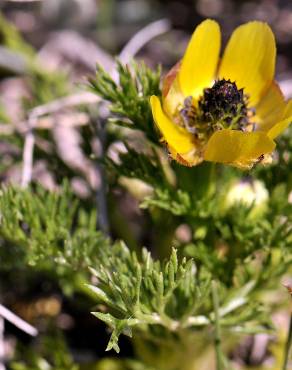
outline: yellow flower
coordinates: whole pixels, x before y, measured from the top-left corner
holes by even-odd
[[[274,35],[267,24],[255,21],[242,25],[233,32],[221,59],[219,57],[221,42],[220,26],[213,20],[205,20],[195,29],[181,62],[174,66],[164,79],[161,104],[159,97],[152,96],[150,100],[154,120],[159,130],[172,158],[187,166],[197,165],[204,160],[223,163],[242,168],[251,168],[253,164],[269,157],[275,147],[274,139],[292,122],[292,100],[286,102],[274,78],[276,51]]]

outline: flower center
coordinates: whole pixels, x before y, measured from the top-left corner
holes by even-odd
[[[215,82],[211,88],[206,88],[203,93],[196,106],[194,105],[192,96],[185,99],[183,108],[179,112],[179,118],[180,122],[187,130],[195,135],[199,139],[206,139],[215,131],[226,128],[244,131],[250,123],[249,118],[252,112],[247,106],[248,98],[244,93],[242,89],[238,89],[236,83],[229,80],[222,79]]]

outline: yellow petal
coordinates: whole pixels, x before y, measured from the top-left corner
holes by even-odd
[[[180,154],[175,151],[170,145],[168,145],[168,149],[170,154],[172,158],[181,164],[190,167],[195,166],[199,164],[204,160],[201,149],[194,146],[192,150],[187,153],[183,154]]]
[[[180,154],[188,153],[190,151],[194,148],[193,136],[184,129],[178,126],[170,120],[164,112],[163,112],[159,98],[156,96],[151,96],[150,101],[153,116],[154,120],[162,135],[167,144],[172,147],[173,150]]]
[[[263,97],[256,108],[256,115],[255,119],[258,125],[258,129],[261,131],[268,131],[274,124],[282,119],[284,112],[285,106],[285,102],[284,97],[277,83],[274,80]]]
[[[292,121],[292,99],[287,102],[284,112],[284,114],[281,121],[275,124],[268,132],[268,134],[269,138],[273,139],[277,137],[279,135],[289,126]]]
[[[221,35],[219,26],[214,20],[204,20],[195,30],[188,45],[187,49],[183,58],[178,78],[183,93],[186,97],[191,96],[198,98],[202,93],[203,89],[210,86],[214,79],[218,64],[221,41]]]
[[[176,78],[181,65],[181,61],[177,63],[167,72],[163,79],[162,88],[162,96],[164,99],[167,95],[169,91],[171,86]]]
[[[263,132],[244,132],[227,129],[215,132],[208,141],[206,150],[204,156],[205,160],[233,165],[242,168],[249,168],[263,155],[272,152],[276,144]]]
[[[267,24],[257,21],[253,21],[238,27],[233,33],[228,43],[223,56],[221,65],[219,69],[219,77],[232,80],[236,82],[238,88],[244,88],[244,92],[250,96],[250,105],[254,106],[259,102],[265,91],[272,81],[274,76],[276,51],[275,41],[273,33]]]
[[[181,90],[177,79],[175,79],[171,85],[167,94],[165,98],[161,99],[163,100],[163,108],[169,117],[173,117],[178,111],[179,110],[183,108],[183,105],[185,97],[182,92]]]

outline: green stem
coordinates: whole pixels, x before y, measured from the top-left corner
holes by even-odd
[[[221,347],[221,331],[219,319],[219,300],[217,286],[217,284],[213,279],[212,284],[212,295],[214,311],[215,315],[214,320],[215,318],[215,341],[214,341],[216,356],[216,369],[219,370],[223,370],[224,366],[223,355]]]
[[[284,356],[284,360],[282,370],[287,370],[288,368],[289,355],[292,343],[292,313],[291,311],[290,322],[289,329],[286,343],[285,348]]]
[[[210,196],[212,196],[216,191],[217,184],[216,181],[217,181],[216,176],[216,163],[211,163],[210,166],[209,182],[208,186],[208,190],[207,194]]]

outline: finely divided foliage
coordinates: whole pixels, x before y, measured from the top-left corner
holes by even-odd
[[[117,71],[119,78],[119,84],[99,65],[97,65],[96,77],[89,79],[91,90],[96,93],[101,97],[111,103],[110,109],[114,116],[111,121],[116,123],[123,127],[140,130],[144,132],[149,140],[156,142],[158,137],[154,129],[152,115],[149,103],[150,96],[155,92],[160,95],[159,85],[160,81],[160,67],[155,72],[148,68],[142,63],[138,64],[133,61],[130,66],[124,66],[117,61]]]
[[[214,313],[210,293],[210,281],[217,275],[221,275],[222,281],[220,288],[220,317],[222,326],[236,332],[254,333],[271,328],[267,309],[262,308],[260,302],[252,302],[252,298],[265,286],[272,284],[274,279],[281,275],[291,262],[288,250],[291,240],[287,237],[292,223],[290,215],[277,231],[268,226],[260,236],[266,235],[266,240],[271,240],[271,246],[266,245],[266,257],[260,262],[256,261],[243,245],[241,247],[247,256],[244,263],[235,265],[229,280],[224,284],[224,272],[230,261],[220,261],[216,252],[211,250],[203,241],[187,246],[188,252],[194,255],[194,260],[179,257],[174,249],[170,258],[162,263],[153,260],[149,252],[143,249],[141,260],[121,242],[110,245],[108,240],[93,229],[95,219],[84,218],[82,209],[76,211],[76,207],[68,207],[68,204],[75,204],[65,185],[65,192],[58,194],[45,193],[40,187],[37,191],[37,196],[33,195],[30,190],[21,191],[10,188],[2,191],[0,199],[1,211],[1,220],[0,234],[2,238],[18,246],[22,261],[34,265],[38,270],[49,269],[54,265],[57,276],[62,279],[79,274],[88,278],[88,265],[91,272],[97,279],[98,285],[89,285],[89,294],[93,294],[100,303],[107,307],[108,312],[94,312],[96,316],[114,329],[107,349],[113,348],[118,351],[118,338],[121,333],[129,335],[142,331],[149,331],[150,335],[152,326],[160,328],[157,335],[164,336],[164,331],[181,332],[212,325],[214,318]],[[283,237],[287,239],[282,248],[282,257],[278,257],[277,269],[273,261],[273,245],[279,244]],[[75,232],[69,232],[73,221],[77,222]],[[234,215],[239,216],[241,210],[234,209]],[[262,274],[258,271],[259,262],[262,267]],[[256,224],[250,232],[256,232]],[[199,218],[196,222],[201,223],[203,219]],[[277,206],[273,204],[274,212]]]

